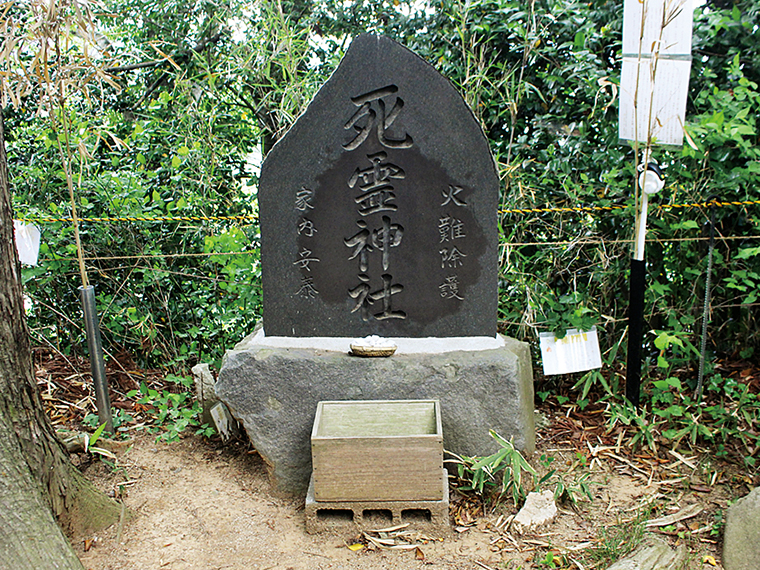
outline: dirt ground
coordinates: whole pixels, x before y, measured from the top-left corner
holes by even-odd
[[[694,509],[699,514],[685,520],[647,529],[669,540],[674,546],[683,543],[689,549],[689,570],[720,569],[719,538],[710,533],[730,497],[741,496],[750,488],[737,478],[693,456],[671,455],[672,461],[651,461],[649,457],[626,459],[624,450],[587,444],[587,453],[579,454],[577,446],[557,445],[544,441],[532,461],[554,457],[553,465],[571,478],[590,471],[594,501],[580,502],[576,511],[569,504],[561,505],[556,521],[522,537],[509,530],[509,516],[515,512],[509,503],[493,512],[484,512],[479,502],[454,493],[451,508],[452,533],[444,537],[406,529],[385,535],[373,534],[396,542],[401,548],[382,548],[353,531],[309,536],[305,530],[303,499],[275,497],[267,477],[265,465],[258,455],[243,444],[227,445],[193,436],[169,445],[144,433],[121,447],[114,467],[82,457],[85,474],[107,492],[121,497],[132,517],[95,535],[74,537],[74,544],[86,570],[203,570],[244,569],[249,570],[386,569],[444,568],[452,570],[558,568],[607,568],[611,561],[602,562],[593,554],[614,548],[612,541],[626,542],[643,529],[636,521],[641,513],[651,519]]]
[[[631,447],[634,428],[608,425],[604,402],[596,400],[581,410],[562,386],[538,377],[536,383],[554,394],[565,390],[563,404],[557,395],[539,403],[537,450],[528,460],[542,473],[555,468],[570,488],[587,476],[593,500],[560,504],[556,520],[526,535],[518,535],[509,524],[516,511],[509,500],[492,509],[451,489],[451,534],[438,537],[423,528],[410,527],[380,534],[343,531],[311,536],[305,530],[304,497],[286,498],[276,496],[268,480],[264,462],[248,444],[189,436],[169,445],[140,430],[150,426],[150,410],[125,395],[143,380],[158,391],[175,388],[159,370],[140,370],[125,351],[109,361],[107,371],[114,408],[135,418],[125,424],[127,440],[115,443],[117,459],[104,461],[83,453],[71,455],[87,477],[106,492],[121,500],[132,516],[95,535],[71,537],[75,548],[87,570],[220,570],[383,569],[518,570],[543,569],[604,570],[644,533],[655,534],[688,551],[688,570],[719,569],[723,517],[729,501],[743,496],[760,484],[760,472],[738,468],[736,459],[744,450],[735,451],[733,463],[713,458],[708,450],[675,444],[662,438],[647,446]],[[39,348],[34,351],[38,381],[49,415],[57,430],[81,431],[85,415],[95,409],[87,360]],[[751,386],[754,394],[760,387],[760,369],[746,362],[722,362],[720,372]]]

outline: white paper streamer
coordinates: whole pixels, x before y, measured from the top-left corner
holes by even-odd
[[[31,224],[25,224],[18,220],[14,220],[14,229],[16,246],[19,258],[22,264],[37,266],[40,247],[40,230],[35,226]]]

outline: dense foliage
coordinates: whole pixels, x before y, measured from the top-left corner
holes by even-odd
[[[499,318],[503,332],[534,342],[536,331],[598,326],[608,371],[621,370],[625,343],[628,267],[634,219],[634,153],[617,136],[617,98],[620,73],[622,13],[620,1],[531,0],[320,2],[287,0],[240,3],[112,0],[101,17],[104,60],[122,90],[104,84],[100,98],[71,97],[64,109],[71,127],[80,215],[86,218],[173,217],[201,218],[169,221],[82,221],[81,229],[90,280],[95,284],[106,347],[126,347],[148,364],[170,365],[182,370],[198,361],[214,361],[253,328],[261,307],[256,200],[257,165],[329,75],[353,36],[362,31],[382,32],[412,48],[452,80],[471,105],[490,141],[502,176]],[[760,34],[757,3],[751,0],[710,1],[696,8],[692,72],[686,124],[690,142],[680,150],[658,150],[655,156],[664,167],[667,185],[656,201],[661,205],[759,199],[760,159],[756,118],[760,113]],[[706,269],[709,208],[655,208],[649,221],[646,353],[654,370],[689,365],[697,356]],[[710,338],[711,351],[751,357],[760,347],[758,299],[760,288],[760,205],[718,207]],[[72,351],[83,344],[75,253],[70,221],[43,222],[41,265],[24,269],[34,340]],[[31,104],[7,110],[8,151],[18,217],[66,218],[70,213],[57,134]],[[563,206],[610,206],[611,210],[576,213],[512,211]],[[611,380],[600,375],[584,377],[584,398],[591,383]]]

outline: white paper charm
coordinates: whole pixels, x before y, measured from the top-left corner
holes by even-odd
[[[40,246],[40,230],[35,226],[31,224],[25,224],[18,220],[14,220],[14,225],[15,239],[18,255],[21,263],[29,265],[37,265]]]
[[[564,374],[589,370],[602,367],[601,357],[596,328],[592,327],[589,331],[579,331],[575,329],[569,329],[563,339],[557,339],[554,333],[539,333],[539,339],[542,358],[544,375]]]

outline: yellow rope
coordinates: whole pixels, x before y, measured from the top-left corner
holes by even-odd
[[[238,216],[143,216],[121,217],[78,217],[78,221],[83,222],[154,222],[177,221],[250,221],[257,220],[259,216],[247,215],[242,215]],[[34,222],[39,223],[70,222],[72,218],[36,217],[23,217],[18,219],[25,223],[30,223]]]
[[[562,212],[576,212],[580,213],[585,212],[608,211],[630,209],[630,205],[622,206],[593,206],[571,207],[538,208],[518,209],[509,209],[501,210],[498,212],[504,214],[515,213],[520,214],[539,213]],[[732,201],[717,201],[713,201],[682,204],[666,204],[655,206],[655,209],[665,210],[670,209],[703,208],[737,206],[760,205],[760,200]]]
[[[512,213],[524,214],[533,213],[569,212],[589,212],[604,211],[621,210],[630,208],[632,206],[587,206],[583,207],[565,207],[543,208],[511,209],[499,210],[499,213],[505,214]]]
[[[510,247],[533,246],[558,246],[575,245],[580,246],[604,244],[608,245],[625,244],[632,243],[636,240],[630,239],[605,240],[600,238],[587,238],[585,239],[538,242],[539,241],[527,242],[506,242],[499,244],[500,248]],[[646,243],[662,243],[683,242],[710,241],[709,237],[666,238],[651,237],[646,239]],[[760,235],[750,235],[748,236],[723,236],[714,238],[717,241],[744,240],[760,239]]]
[[[154,254],[111,256],[93,256],[84,258],[86,262],[101,261],[132,260],[169,258],[225,256],[238,255],[253,255],[259,253],[255,250],[247,250],[249,251],[227,252],[186,253],[170,254]],[[606,240],[595,238],[588,239],[538,242],[506,242],[499,245],[500,248],[529,246],[560,246],[573,245],[582,246],[604,244],[622,244],[633,243],[633,239]],[[702,241],[709,241],[710,237],[669,238],[663,239],[654,237],[646,239],[647,243],[660,243]],[[716,241],[747,240],[760,239],[760,235],[751,235],[749,236],[726,236],[716,237]],[[54,257],[52,261],[77,261],[76,257]]]
[[[165,222],[184,221],[188,222],[207,221],[255,221],[259,217],[252,215],[241,215],[237,216],[141,216],[119,217],[78,217],[79,222]],[[578,213],[622,210],[632,208],[629,204],[620,206],[590,206],[568,207],[509,209],[498,210],[500,214],[529,214],[533,213],[572,212]],[[660,210],[698,208],[760,205],[760,200],[730,201],[715,201],[680,204],[667,204],[659,205],[654,208]],[[25,223],[40,223],[71,222],[71,217],[36,217],[32,216],[18,218]]]

